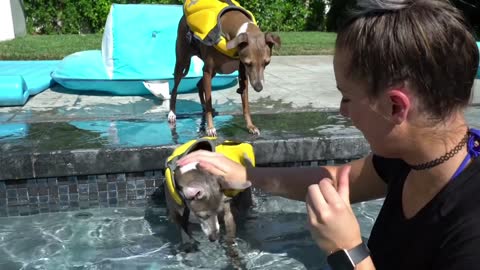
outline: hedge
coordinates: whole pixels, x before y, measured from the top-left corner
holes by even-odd
[[[102,31],[112,2],[123,4],[138,4],[142,3],[149,4],[181,4],[182,0],[98,0],[94,1],[90,0],[24,0],[24,6],[27,25],[27,31],[31,34],[76,34],[97,33]],[[260,26],[266,31],[287,31],[320,30],[324,30],[324,23],[323,16],[325,8],[324,0],[238,0],[243,6],[253,12]]]

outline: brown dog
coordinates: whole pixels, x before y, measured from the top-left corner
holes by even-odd
[[[224,181],[223,177],[213,175],[202,169],[197,166],[186,172],[182,172],[180,168],[175,171],[176,187],[183,200],[183,206],[176,203],[168,189],[165,190],[166,202],[170,220],[177,225],[181,230],[182,242],[186,247],[195,242],[191,236],[190,223],[199,223],[203,232],[207,236],[210,241],[218,241],[220,234],[220,228],[219,221],[225,225],[226,236],[225,241],[230,244],[235,243],[236,229],[236,219],[245,214],[252,205],[252,199],[251,188],[247,185],[240,187],[243,191],[232,198],[225,195],[222,186]]]
[[[217,74],[228,74],[238,70],[239,86],[238,92],[241,96],[243,113],[249,133],[258,135],[260,131],[253,123],[251,118],[248,100],[248,80],[255,91],[259,92],[263,89],[264,69],[270,62],[273,46],[280,47],[281,39],[275,34],[262,32],[258,26],[252,22],[245,12],[235,9],[230,9],[220,15],[218,20],[221,34],[227,41],[226,46],[228,50],[236,49],[239,57],[231,57],[219,51],[213,46],[206,45],[192,36],[185,16],[181,18],[178,27],[176,45],[176,61],[174,73],[174,85],[170,101],[170,111],[167,119],[172,125],[176,120],[176,103],[177,89],[182,78],[188,74],[192,55],[197,55],[204,61],[203,76],[197,85],[202,106],[204,110],[207,123],[206,132],[208,136],[216,136],[216,130],[213,123],[212,92],[212,78]],[[192,1],[189,5],[197,3]]]

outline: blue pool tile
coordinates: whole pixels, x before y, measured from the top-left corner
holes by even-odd
[[[48,185],[50,186],[54,186],[58,185],[58,183],[57,178],[47,178]]]
[[[90,208],[98,208],[100,206],[98,201],[90,201]]]
[[[78,208],[79,206],[79,202],[77,201],[70,201],[70,207],[74,208]]]
[[[17,198],[17,190],[15,189],[8,189],[7,192],[7,198]]]
[[[35,186],[30,186],[32,187],[28,187],[28,196],[31,197],[38,196],[38,188]]]
[[[127,187],[126,182],[118,182],[116,183],[117,189],[117,191],[124,190],[126,190]]]
[[[27,188],[18,188],[17,191],[18,196],[21,197],[26,197],[28,196],[28,192]]]
[[[88,201],[80,201],[79,204],[79,208],[82,209],[88,209],[90,206],[90,202]]]
[[[47,196],[49,193],[49,191],[47,187],[42,187],[44,186],[40,187],[39,187],[38,191],[38,195],[41,196]]]
[[[139,189],[145,189],[145,180],[137,180],[136,183],[136,188]]]
[[[48,183],[46,178],[40,178],[36,180],[38,186],[43,186],[41,187],[46,186],[44,187],[48,186]]]
[[[70,184],[69,187],[69,192],[70,194],[74,193],[78,193],[78,185],[76,184]]]
[[[39,208],[37,207],[33,208],[30,208],[30,215],[33,215],[41,213],[40,212]]]
[[[98,194],[97,192],[95,193],[90,193],[89,196],[89,201],[97,201],[98,199]]]
[[[92,183],[90,184],[89,185],[89,193],[92,194],[90,193],[94,193],[98,192],[98,187],[97,183]]]
[[[108,183],[108,191],[110,192],[115,191],[117,190],[117,186],[116,183],[112,182],[113,183]]]
[[[109,206],[116,206],[117,202],[118,202],[117,198],[111,198],[107,201],[109,202]]]
[[[58,187],[58,191],[60,195],[67,194],[69,193],[69,186],[67,185],[61,185]]]
[[[103,192],[107,191],[107,183],[98,183],[97,186],[98,186],[98,190],[99,192]]]
[[[101,192],[99,192],[99,201],[106,202],[107,200],[107,192],[103,191]]]
[[[12,206],[17,206],[18,204],[18,199],[16,198],[7,198],[7,204],[9,207]]]
[[[79,196],[78,193],[73,193],[75,194],[70,193],[69,196],[71,203],[72,201],[74,202],[79,200]]]
[[[78,190],[80,194],[88,193],[88,184],[78,184]]]

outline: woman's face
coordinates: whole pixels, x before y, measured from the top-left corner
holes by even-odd
[[[340,50],[337,50],[334,57],[334,71],[338,89],[342,95],[342,99],[340,105],[340,113],[351,120],[354,126],[361,131],[366,139],[369,143],[373,152],[385,156],[390,156],[390,147],[387,143],[387,138],[390,134],[394,124],[388,120],[391,109],[387,99],[381,95],[378,99],[373,100],[368,98],[367,94],[367,90],[369,86],[365,81],[357,81],[347,77],[347,73],[349,65],[349,57]]]

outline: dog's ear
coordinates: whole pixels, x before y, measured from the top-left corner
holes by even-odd
[[[205,196],[205,192],[203,189],[203,188],[195,186],[187,186],[182,189],[182,191],[185,197],[185,199],[190,200],[196,200],[203,199]]]
[[[242,33],[238,35],[233,39],[229,41],[228,41],[226,45],[228,50],[230,50],[236,48],[237,48],[248,45],[248,37],[247,33]]]
[[[276,49],[280,49],[281,45],[281,40],[279,36],[270,32],[266,32],[265,35],[265,41],[270,48],[272,48],[274,45]]]
[[[252,160],[250,159],[246,153],[244,153],[243,156],[244,165],[246,168],[250,168],[254,167]]]

